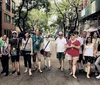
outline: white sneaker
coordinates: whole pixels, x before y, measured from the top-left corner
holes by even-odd
[[[32,76],[32,72],[30,70],[29,72],[29,76]]]
[[[27,68],[24,72],[25,73],[29,72],[28,71]]]
[[[96,79],[100,79],[100,73],[99,76],[96,77]]]

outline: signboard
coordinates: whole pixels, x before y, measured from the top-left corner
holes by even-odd
[[[96,11],[96,1],[95,1],[91,3],[91,14],[95,13]]]
[[[83,9],[81,13],[81,17],[85,16],[85,9]]]

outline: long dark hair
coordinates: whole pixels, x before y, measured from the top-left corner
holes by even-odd
[[[26,40],[26,38],[25,34],[28,33],[29,35],[29,32],[27,30],[24,34],[24,40]],[[30,35],[27,37],[30,38]]]
[[[87,46],[88,42],[88,39],[90,38],[91,40],[91,44],[92,42],[92,38],[93,37],[87,37],[86,44]]]

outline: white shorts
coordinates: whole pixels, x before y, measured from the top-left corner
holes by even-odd
[[[79,60],[79,56],[74,56],[74,57],[66,53],[67,60]]]

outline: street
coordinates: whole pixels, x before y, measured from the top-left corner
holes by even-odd
[[[79,73],[76,74],[78,78],[79,79],[74,79],[73,77],[69,75],[68,67],[68,63],[66,58],[65,61],[65,71],[63,72],[62,73],[59,69],[58,71],[59,64],[56,58],[55,47],[55,43],[54,45],[55,41],[53,39],[52,42],[52,58],[51,56],[52,62],[52,67],[51,71],[49,71],[43,70],[43,73],[40,73],[36,71],[32,73],[34,74],[31,76],[29,76],[27,72],[27,74],[24,74],[23,58],[21,58],[21,75],[19,76],[17,76],[17,74],[12,75],[11,72],[8,77],[6,77],[2,75],[0,75],[0,85],[100,85],[100,80],[95,79],[95,76],[91,77],[91,79],[87,79],[86,76],[86,74],[84,73],[79,74]],[[43,56],[42,58],[42,69],[43,67]],[[11,70],[11,63],[10,65],[10,72]],[[0,70],[1,72],[1,68]]]

